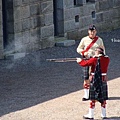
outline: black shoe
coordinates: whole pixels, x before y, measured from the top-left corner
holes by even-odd
[[[90,99],[88,98],[89,99],[86,98],[82,98],[82,101],[86,101]]]
[[[108,119],[107,118],[107,117],[102,117],[102,120]]]
[[[83,116],[83,119],[95,120],[93,119],[95,118],[91,118]]]

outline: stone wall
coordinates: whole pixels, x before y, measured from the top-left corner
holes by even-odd
[[[23,2],[18,0],[14,0],[14,33],[15,47],[15,51],[24,52],[28,52],[34,50],[36,50],[48,47],[52,47],[54,44],[54,34],[53,17],[53,4],[52,0],[42,1],[44,0],[29,0],[23,1]]]
[[[75,4],[71,1],[72,4],[70,4],[69,0],[65,0],[64,5],[64,28],[65,34],[68,38],[73,39],[79,39],[85,35],[87,35],[87,29],[90,24],[94,24],[96,25],[99,32],[101,32],[111,30],[118,28],[120,28],[120,1],[118,0],[89,0],[89,2],[84,1],[86,0],[81,0],[83,4],[73,5]]]
[[[3,57],[3,36],[2,23],[2,1],[0,1],[0,59],[4,58]]]
[[[4,53],[3,50],[6,50],[11,53],[18,52],[30,52],[36,50],[54,46],[55,45],[54,36],[55,25],[56,23],[54,22],[55,16],[54,5],[53,0],[6,0],[6,8],[4,8],[6,11],[6,27],[7,25],[6,31],[5,31],[7,35],[5,36],[7,40],[5,42],[3,39],[4,34],[2,18],[2,1],[0,1],[0,58],[2,58]],[[83,37],[85,35],[87,35],[87,31],[88,27],[91,23],[96,25],[99,32],[101,32],[111,30],[118,28],[120,28],[120,0],[61,0],[60,4],[58,6],[57,10],[58,17],[61,19],[56,19],[57,21],[57,31],[61,33],[62,37],[66,37],[69,39],[79,39]],[[59,16],[62,15],[62,18]],[[59,7],[61,8],[59,11]],[[58,0],[55,1],[59,2]],[[59,33],[58,36],[59,38]]]
[[[96,21],[95,19],[96,26],[98,26],[99,31],[105,31],[112,30],[118,28],[120,28],[120,11],[119,13],[120,9],[120,1],[118,0],[104,0],[102,1],[98,0],[100,1],[96,2]]]

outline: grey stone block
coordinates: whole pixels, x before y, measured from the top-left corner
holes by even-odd
[[[95,5],[96,4],[92,3],[87,5],[88,7],[87,11],[88,9],[87,14],[88,16],[90,12],[90,15],[92,11],[96,11]],[[85,9],[86,11],[86,8]]]
[[[38,15],[39,13],[39,4],[34,4],[30,6],[30,13],[31,17],[33,15]]]
[[[22,33],[17,33],[14,35],[15,37],[14,41],[15,39],[15,46],[17,46],[22,45],[23,37]]]
[[[112,20],[115,16],[116,12],[113,12],[112,8],[111,10],[110,10],[103,12],[103,19],[104,21],[108,21]]]
[[[60,41],[55,43],[56,46],[70,46],[75,44],[75,40],[63,40],[65,41]]]
[[[68,31],[75,29],[75,20],[73,19],[74,20],[65,21],[64,24],[64,30],[65,32]]]
[[[26,19],[23,19],[22,24],[22,28],[23,32],[25,30],[27,30],[31,28],[30,18]]]
[[[78,30],[74,30],[76,31],[71,31],[67,32],[67,38],[70,39],[77,40],[78,38]]]
[[[33,4],[34,3],[39,3],[41,1],[39,0],[29,0],[29,2]]]
[[[64,8],[69,8],[74,7],[73,0],[64,0],[63,3]]]
[[[113,19],[116,19],[116,17],[119,21],[120,15],[120,7],[116,7],[118,8],[113,9],[113,14],[112,15]]]
[[[26,53],[15,53],[14,55],[13,53],[14,59],[17,59],[25,57]]]
[[[23,34],[23,44],[28,44],[30,41],[30,31],[24,31]]]
[[[48,13],[50,14],[45,14],[45,25],[49,25],[53,24],[53,13]]]
[[[14,7],[22,5],[22,0],[14,0],[14,4],[13,2],[14,6]]]
[[[14,7],[14,20],[17,21],[15,20],[20,20],[22,16],[21,15],[21,7]]]
[[[98,0],[89,0],[89,2],[96,2]]]
[[[55,45],[54,36],[52,37],[45,38],[41,40],[41,49],[48,48],[49,47],[53,47]]]
[[[113,8],[113,0],[103,0],[105,1],[100,1],[99,4],[99,9],[103,11],[103,10],[107,10],[111,8]]]
[[[30,24],[31,28],[35,28],[40,26],[40,17],[38,16],[33,16],[35,17],[31,17],[30,22],[31,26]]]
[[[120,0],[114,0],[113,3],[114,8],[115,7],[120,6]]]
[[[98,23],[103,21],[103,13],[100,13],[96,14],[96,22]]]
[[[85,5],[86,4],[86,0],[77,0],[77,5]]]
[[[116,29],[120,28],[120,20],[118,19],[112,21],[113,25],[113,28]]]
[[[2,0],[0,0],[0,11],[2,11]]]
[[[35,43],[38,43],[40,40],[40,33],[39,35],[40,31],[40,28],[38,28],[30,30],[30,42],[33,43],[31,42]]]
[[[26,53],[13,53],[15,54],[11,53],[6,53],[5,58],[6,59],[14,60],[17,59],[25,57]]]
[[[14,26],[14,30],[15,34],[17,32],[22,32],[22,21],[15,21]]]
[[[96,10],[95,6],[96,8],[95,4],[91,3],[92,4],[87,4],[83,6],[82,5],[79,9],[81,10],[79,10],[79,14],[81,17],[86,16],[92,15],[90,14],[94,11],[96,11]]]
[[[49,13],[53,11],[53,2],[51,1],[45,1],[47,2],[42,2],[40,5],[40,11],[42,14]]]
[[[64,21],[71,20],[69,19],[74,19],[76,15],[79,15],[80,13],[80,9],[81,8],[78,7],[74,8],[66,9],[64,12]]]
[[[29,0],[22,0],[22,4],[29,4]]]
[[[21,19],[30,17],[30,6],[28,5],[29,6],[25,6],[21,8]]]
[[[80,18],[80,28],[85,28],[87,26],[88,27],[91,23],[92,25],[92,18],[90,14],[89,16],[85,16]]]
[[[51,26],[47,26],[41,27],[40,34],[42,39],[43,38],[53,36],[54,36],[54,25],[49,25]]]

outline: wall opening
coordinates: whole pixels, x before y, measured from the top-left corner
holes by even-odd
[[[74,0],[74,5],[77,6],[84,6],[82,5],[86,4],[86,0]]]
[[[57,36],[62,36],[63,38],[64,34],[64,17],[63,13],[64,15],[63,11],[64,7],[63,4],[63,0],[53,0],[54,12],[53,10],[54,16],[54,35]]]
[[[3,22],[3,45],[5,50],[10,51],[8,50],[13,50],[14,48],[14,25],[13,10],[13,1],[11,0],[2,0],[2,8]]]
[[[77,5],[77,1],[75,0],[74,1],[74,5],[76,6]]]
[[[7,17],[6,4],[6,0],[2,0],[2,13],[3,19],[2,17],[3,21],[3,43],[4,49],[6,47],[8,42],[7,39],[8,35],[7,37]]]
[[[76,15],[75,18],[75,22],[78,23],[79,21],[79,15]]]
[[[92,13],[92,18],[95,19],[96,17],[96,13],[97,12],[93,11],[92,11],[91,15]]]
[[[86,0],[86,2],[89,2],[91,0]]]

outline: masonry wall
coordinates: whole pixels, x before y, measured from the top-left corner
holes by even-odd
[[[22,1],[18,0],[14,0],[13,6],[14,10],[14,35],[15,47],[15,51],[22,52],[27,52],[36,50],[54,46],[54,34],[53,17],[53,4],[52,0],[46,0],[48,1],[42,0],[28,0]]]
[[[2,10],[2,1],[0,1],[0,58],[3,58],[4,50],[8,50],[10,53],[21,52],[29,52],[49,47],[53,47],[55,45],[54,36],[54,11],[53,7],[54,5],[53,0],[6,0],[7,6],[6,11],[7,17],[6,15],[6,20],[7,32],[6,30],[7,46],[3,40],[3,31]],[[99,32],[101,32],[111,30],[118,28],[120,28],[120,0],[75,0],[62,0],[61,5],[63,11],[62,12],[62,20],[57,22],[63,23],[59,25],[58,28],[62,30],[62,34],[63,36],[68,38],[69,39],[79,39],[83,37],[85,35],[87,35],[87,31],[88,27],[91,23],[96,25]],[[4,47],[3,45],[4,42]]]
[[[100,31],[104,31],[111,30],[118,28],[120,28],[120,11],[119,13],[120,9],[120,0],[104,0],[100,1],[100,0],[96,2],[96,18],[95,22],[99,28]]]
[[[120,1],[118,0],[89,0],[89,2],[86,2],[86,0],[82,0],[83,2],[83,4],[81,5],[74,5],[73,0],[64,0],[64,31],[66,36],[70,39],[79,39],[85,35],[87,35],[87,31],[88,27],[90,24],[94,24],[96,25],[99,32],[101,32],[115,29],[120,28]]]
[[[0,1],[0,59],[4,58],[3,57],[3,37],[2,24],[2,1]]]

